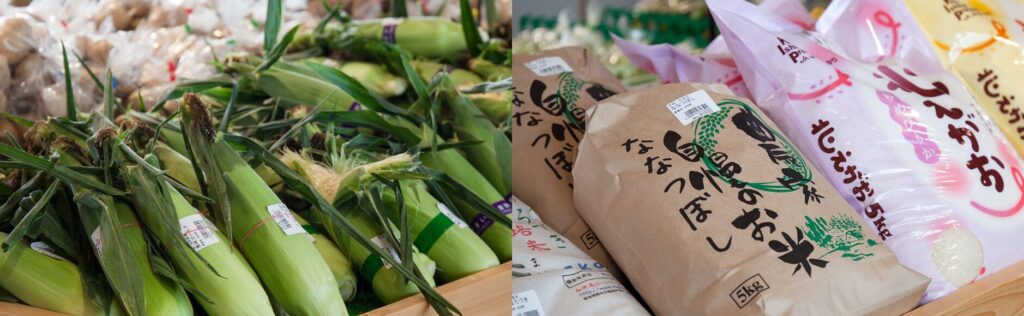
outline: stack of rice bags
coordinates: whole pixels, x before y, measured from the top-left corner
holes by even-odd
[[[1019,247],[1024,220],[1024,181],[1021,157],[980,107],[972,95],[957,77],[945,71],[929,50],[927,41],[902,4],[879,0],[835,0],[816,25],[818,33],[809,33],[784,19],[739,0],[719,0],[708,4],[753,98],[832,184],[894,251],[902,264],[931,278],[923,303],[933,300],[986,275],[1024,259],[1024,248]],[[942,9],[942,2],[928,1],[932,6]]]

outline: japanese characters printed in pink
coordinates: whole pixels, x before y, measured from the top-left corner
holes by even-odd
[[[979,111],[975,100],[956,77],[944,71],[931,51],[927,40],[900,4],[881,0],[835,0],[817,23],[818,33],[805,31],[802,27],[740,0],[721,0],[708,3],[752,97],[838,190],[897,255],[901,263],[933,279],[922,302],[928,302],[1024,258],[1024,249],[1019,246],[1024,239],[1024,179],[1021,159],[986,115]]]

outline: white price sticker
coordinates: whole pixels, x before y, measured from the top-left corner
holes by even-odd
[[[35,251],[53,258],[60,260],[66,260],[66,259],[56,254],[54,249],[49,245],[42,241],[37,241],[30,244],[31,249],[35,250]]]
[[[702,117],[721,110],[705,90],[698,90],[673,101],[666,105],[671,112],[683,125],[687,125]]]
[[[397,262],[401,262],[400,258],[396,251],[386,239],[384,235],[378,235],[370,240],[379,247],[386,252],[391,254],[392,258]],[[385,269],[391,269],[392,266],[386,261],[382,260]]]
[[[275,204],[267,207],[269,213],[280,228],[284,231],[286,235],[292,235],[301,233],[305,233],[305,231],[297,221],[285,204]]]
[[[98,256],[101,256],[103,253],[103,248],[101,235],[99,226],[91,233],[90,237],[93,244],[96,250]]]
[[[545,314],[538,296],[534,290],[528,290],[512,294],[512,316],[544,316]]]
[[[565,61],[559,57],[544,57],[546,58],[541,58],[525,63],[526,67],[539,76],[543,77],[560,74],[564,72],[571,72],[573,71],[569,65]]]
[[[206,247],[221,242],[216,235],[214,226],[206,218],[199,214],[193,214],[179,219],[180,230],[182,235],[190,247],[197,252]]]
[[[460,218],[454,214],[451,210],[447,208],[445,204],[441,203],[438,203],[437,206],[441,212],[458,226],[462,228],[468,228],[468,225]]]

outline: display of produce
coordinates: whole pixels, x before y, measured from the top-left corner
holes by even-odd
[[[215,1],[107,0],[96,2],[37,0],[0,3],[0,106],[7,135],[0,143],[0,296],[3,300],[70,315],[341,315],[370,313],[407,298],[421,300],[438,315],[452,315],[481,310],[445,288],[497,270],[512,258],[511,207],[511,57],[507,29],[510,1],[443,1],[420,7],[417,2],[393,1],[375,13],[366,4],[331,1]],[[489,311],[506,310],[508,305],[489,304]]]
[[[552,2],[541,0],[0,0],[0,315],[496,315],[1002,315],[1024,310],[1024,247],[1024,119],[1019,99],[1024,79],[1024,4],[1019,0],[637,0]]]

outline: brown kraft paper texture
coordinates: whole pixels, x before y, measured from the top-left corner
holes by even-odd
[[[548,226],[567,237],[582,250],[613,273],[621,277],[620,272],[590,227],[582,220],[573,206],[573,189],[572,167],[575,160],[578,144],[583,135],[584,111],[592,107],[600,100],[625,91],[625,87],[592,55],[582,48],[571,47],[551,50],[528,56],[519,55],[513,56],[513,78],[514,90],[512,127],[513,163],[513,194],[535,210]],[[571,115],[579,124],[574,124],[564,113],[568,103]]]
[[[646,302],[660,315],[895,315],[912,309],[920,300],[929,279],[902,266],[873,230],[867,227],[846,202],[778,130],[775,125],[749,100],[707,92],[687,84],[673,84],[620,94],[603,101],[592,110],[574,171],[575,205]]]

